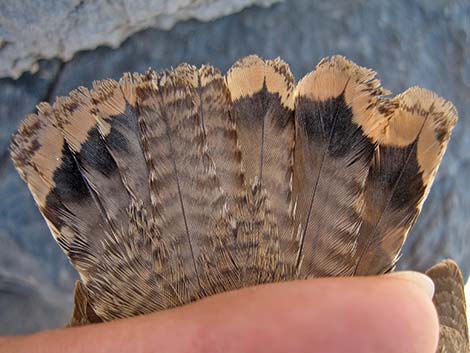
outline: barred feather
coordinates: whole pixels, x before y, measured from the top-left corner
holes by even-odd
[[[458,265],[453,260],[445,260],[429,269],[426,273],[433,281],[435,285],[435,292],[433,300],[438,314],[440,325],[440,332],[439,345],[437,353],[466,353],[470,352],[469,337],[466,310],[466,304],[464,286],[464,281]]]

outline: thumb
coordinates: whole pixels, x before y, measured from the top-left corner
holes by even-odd
[[[181,353],[185,352],[200,353],[204,352],[243,353],[283,353],[287,352],[304,353],[393,353],[435,353],[438,337],[438,320],[431,298],[433,289],[432,281],[423,274],[408,272],[378,277],[339,278],[319,279],[273,284],[243,289],[210,297],[186,306],[145,316],[83,327],[47,332],[4,341],[0,341],[0,348],[8,346],[10,352],[18,352],[33,347],[36,352],[62,352],[66,346],[68,352],[89,351],[91,347],[94,352],[151,352],[155,351]]]

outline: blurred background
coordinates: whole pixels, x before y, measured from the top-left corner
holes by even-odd
[[[470,228],[470,57],[470,2],[453,0],[370,0],[304,0],[268,1],[188,0],[184,1],[148,0],[131,1],[71,0],[64,1],[44,0],[2,0],[0,4],[0,103],[0,334],[16,334],[63,326],[71,314],[73,285],[77,275],[54,241],[35,206],[28,190],[13,168],[7,150],[10,136],[27,113],[33,112],[40,101],[53,102],[57,95],[63,95],[80,85],[90,87],[93,80],[108,78],[118,79],[125,71],[144,72],[149,66],[158,70],[186,62],[196,65],[210,63],[225,72],[237,58],[254,53],[266,58],[280,57],[287,61],[297,79],[313,69],[322,57],[340,53],[359,64],[376,70],[384,87],[398,93],[415,84],[433,90],[456,105],[460,119],[422,214],[410,235],[399,263],[400,268],[423,270],[444,258],[453,257],[462,268],[466,279],[470,271],[469,244],[467,232]]]

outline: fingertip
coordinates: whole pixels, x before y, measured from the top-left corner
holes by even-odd
[[[312,280],[268,285],[236,291],[204,300],[199,304],[202,311],[198,317],[205,321],[206,333],[210,333],[211,342],[226,353],[242,351],[279,353],[289,351],[301,352],[360,353],[435,353],[438,337],[438,324],[436,312],[429,296],[429,288],[425,278],[413,279],[412,275],[405,276],[316,279]],[[418,285],[416,281],[425,282]]]
[[[393,316],[394,322],[393,326],[397,337],[402,337],[402,340],[397,340],[397,345],[401,346],[402,351],[434,353],[436,352],[439,336],[439,323],[436,310],[432,301],[432,297],[434,293],[434,285],[431,279],[422,273],[408,272],[399,272],[379,278],[388,289],[387,302],[393,302],[396,312]]]
[[[401,279],[409,281],[416,285],[419,288],[427,295],[429,299],[432,299],[434,294],[435,288],[434,283],[430,277],[425,274],[413,271],[398,271],[400,272],[395,272],[385,275],[390,278]]]

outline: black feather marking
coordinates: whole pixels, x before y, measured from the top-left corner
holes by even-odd
[[[80,172],[77,167],[73,154],[65,142],[62,151],[62,159],[59,168],[54,173],[53,180],[55,184],[55,188],[52,190],[52,194],[56,195],[61,199],[63,203],[78,203],[84,201],[84,198],[89,198],[90,196],[86,185]]]
[[[82,165],[99,172],[108,177],[118,173],[118,168],[116,163],[110,154],[106,145],[102,139],[102,137],[97,127],[90,129],[86,141],[82,145],[77,157]]]
[[[327,263],[345,257],[340,261],[346,265],[348,257],[353,253],[352,249],[346,253],[341,249],[337,256],[330,252],[336,251],[343,245],[347,248],[354,246],[361,221],[359,210],[352,208],[356,198],[360,199],[369,164],[376,146],[365,134],[360,127],[353,123],[353,112],[346,102],[343,91],[339,96],[320,101],[316,101],[304,96],[298,97],[296,101],[296,117],[298,136],[305,136],[303,144],[309,150],[305,154],[308,159],[302,162],[312,166],[307,168],[311,174],[304,176],[310,179],[310,186],[302,191],[301,204],[307,208],[298,210],[302,231],[297,259],[297,265],[305,275],[313,275],[322,276],[327,275],[332,271],[340,271],[340,273],[348,273],[348,269],[339,264],[334,265]],[[344,193],[340,193],[341,187],[345,188]],[[338,189],[337,195],[332,188]]]

